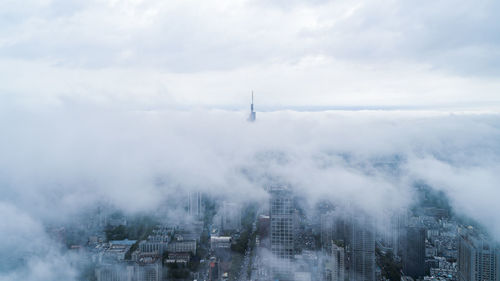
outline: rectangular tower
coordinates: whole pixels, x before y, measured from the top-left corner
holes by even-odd
[[[349,250],[349,280],[356,281],[375,281],[375,242],[373,224],[367,216],[359,214],[353,215],[349,224],[349,233],[347,236],[347,242]]]
[[[425,274],[425,242],[426,230],[421,226],[416,225],[414,226],[408,226],[403,233],[403,242],[402,257],[403,273],[408,276],[410,276],[415,279],[423,277]]]
[[[285,187],[272,187],[270,190],[270,216],[271,226],[270,230],[271,234],[271,251],[274,257],[272,265],[271,264],[272,273],[276,280],[293,280],[293,271],[292,264],[294,256],[294,218],[293,214],[294,210],[293,199],[290,190]]]
[[[251,110],[250,114],[248,118],[248,121],[253,122],[255,122],[256,118],[256,112],[254,111],[253,94],[253,90],[252,93],[252,97]]]
[[[196,191],[190,191],[188,195],[188,209],[189,215],[193,217],[193,218],[200,219],[202,218],[203,211],[202,204],[202,197],[200,192]]]
[[[326,262],[324,266],[323,277],[323,281],[345,281],[345,251],[343,246],[335,244],[332,240],[331,246],[327,247],[332,250],[328,254],[326,258]]]
[[[482,235],[476,232],[471,228],[468,229],[462,229],[459,238],[458,269],[458,273],[459,281],[500,281],[499,271],[500,267],[499,256],[500,258],[500,250],[499,246]]]

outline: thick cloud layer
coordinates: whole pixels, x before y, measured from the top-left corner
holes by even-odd
[[[299,112],[287,111],[259,113],[257,123],[246,123],[246,113],[215,110],[148,112],[105,111],[79,108],[71,111],[60,109],[51,112],[17,111],[2,116],[0,127],[3,137],[0,143],[0,172],[2,228],[0,252],[27,258],[21,271],[6,271],[4,280],[14,280],[20,277],[36,280],[34,276],[55,276],[49,274],[63,274],[67,280],[77,275],[65,256],[61,256],[45,233],[44,225],[69,222],[98,202],[108,202],[129,213],[170,208],[162,205],[179,191],[196,190],[225,197],[237,202],[256,200],[266,204],[267,196],[263,188],[274,183],[288,183],[308,202],[327,199],[337,203],[354,205],[377,217],[415,204],[412,186],[415,182],[424,182],[448,195],[455,213],[468,216],[482,223],[496,238],[500,238],[500,225],[493,215],[500,211],[495,201],[500,195],[498,169],[500,132],[499,127],[500,115],[484,113],[455,113],[412,111],[357,111]],[[62,272],[51,271],[66,265],[67,271]],[[11,259],[2,255],[2,260]]]
[[[151,210],[161,204],[163,198],[180,189],[197,190],[237,197],[244,193],[244,199],[266,198],[262,188],[274,182],[283,182],[294,186],[310,199],[328,196],[334,200],[352,200],[367,208],[379,209],[400,207],[411,203],[409,186],[418,180],[428,181],[431,186],[445,190],[458,206],[458,212],[467,205],[460,198],[473,200],[469,193],[479,188],[489,192],[476,192],[481,195],[495,193],[495,172],[500,154],[496,144],[499,136],[497,114],[453,114],[433,112],[340,112],[281,112],[259,113],[259,121],[254,124],[245,122],[245,113],[224,111],[113,112],[81,110],[72,111],[59,110],[51,113],[20,114],[13,119],[3,118],[1,124],[4,137],[1,143],[0,178],[4,193],[3,200],[22,208],[26,213],[47,218],[56,218],[62,214],[72,215],[74,211],[100,200],[110,200],[119,207],[132,211]],[[478,196],[478,207],[484,205]]]

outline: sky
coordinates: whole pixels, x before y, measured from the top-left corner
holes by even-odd
[[[480,222],[496,241],[500,239],[499,205],[500,187],[500,97],[500,26],[498,1],[377,1],[275,0],[224,1],[56,0],[0,1],[0,204],[0,281],[23,280],[74,280],[78,274],[71,265],[75,258],[62,253],[46,231],[46,226],[68,223],[99,202],[107,202],[129,214],[152,211],[180,191],[196,190],[224,196],[238,202],[249,200],[268,202],[263,188],[273,182],[284,182],[295,188],[309,203],[324,199],[351,204],[375,216],[384,216],[415,204],[414,182],[422,182],[447,195],[455,213]],[[251,90],[255,93],[257,123],[247,123]],[[6,261],[24,260],[21,267],[5,268]]]
[[[153,109],[207,107],[239,109],[247,107],[251,90],[255,91],[257,104],[263,109],[280,109],[294,107],[412,107],[497,109],[499,103],[500,23],[497,19],[500,4],[494,0],[468,1],[441,0],[437,1],[350,0],[342,1],[310,0],[301,1],[225,0],[196,1],[116,0],[65,1],[61,0],[30,0],[24,1],[4,0],[0,5],[0,90],[4,102],[27,107],[60,106],[77,103],[132,109]]]

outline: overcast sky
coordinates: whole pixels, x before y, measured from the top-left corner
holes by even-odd
[[[500,24],[498,20],[500,2],[493,0],[467,1],[445,0],[435,1],[353,0],[341,1],[311,0],[307,1],[289,0],[211,0],[203,1],[181,0],[29,0],[23,1],[5,0],[0,2],[0,93],[3,103],[32,107],[83,104],[112,106],[129,109],[152,109],[198,107],[247,108],[251,89],[256,92],[256,101],[260,108],[284,108],[296,106],[411,107],[497,108],[500,104]]]

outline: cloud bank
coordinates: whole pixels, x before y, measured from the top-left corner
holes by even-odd
[[[239,202],[256,201],[267,205],[267,195],[263,188],[277,182],[289,184],[309,203],[326,199],[342,204],[351,204],[379,217],[415,205],[413,184],[422,181],[449,196],[454,213],[470,217],[483,224],[496,238],[500,238],[500,225],[494,217],[500,210],[494,200],[500,196],[498,170],[500,153],[497,145],[500,135],[498,114],[482,113],[415,111],[348,111],[304,112],[286,111],[259,113],[257,123],[247,123],[245,112],[213,110],[167,111],[117,111],[85,108],[73,110],[60,109],[51,112],[17,111],[2,116],[0,126],[4,136],[0,143],[0,183],[3,195],[1,201],[3,230],[0,247],[1,253],[15,253],[17,258],[30,257],[25,262],[23,275],[17,271],[6,271],[3,280],[14,280],[21,276],[53,276],[44,274],[65,274],[65,280],[77,275],[68,262],[68,257],[59,255],[56,243],[47,238],[44,226],[72,221],[98,202],[107,202],[130,214],[170,208],[166,202],[180,191],[197,190]],[[61,266],[52,263],[63,263],[69,271],[61,273],[50,269]]]

